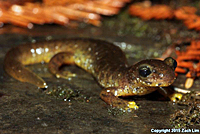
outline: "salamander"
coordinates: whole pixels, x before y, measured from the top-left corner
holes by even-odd
[[[174,81],[176,77],[174,71],[176,67],[176,62],[173,58],[169,57],[164,60],[150,59],[143,60],[133,65],[129,66],[125,55],[121,49],[115,45],[106,41],[101,40],[91,39],[74,38],[72,39],[58,40],[42,42],[38,42],[33,44],[26,44],[20,45],[10,49],[7,53],[4,60],[4,68],[7,73],[14,78],[22,82],[27,82],[35,85],[40,88],[47,88],[46,82],[40,77],[24,66],[28,65],[43,62],[48,63],[49,71],[53,74],[58,78],[63,78],[65,77],[59,69],[63,64],[70,65],[75,65],[85,70],[89,73],[92,74],[97,81],[103,88],[100,94],[101,99],[111,106],[125,109],[130,108],[137,109],[138,107],[134,101],[127,101],[118,96],[124,96],[145,95],[150,93],[156,90],[160,90],[164,95],[171,96],[171,100],[180,95],[173,95],[167,91],[165,87],[170,86]],[[71,72],[67,72],[67,76],[71,77],[75,76]]]

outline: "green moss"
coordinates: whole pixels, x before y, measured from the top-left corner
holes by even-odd
[[[186,109],[179,110],[172,114],[170,119],[171,123],[172,124],[174,128],[190,128],[195,125],[199,125],[200,123],[200,109],[199,104],[200,106],[200,102],[199,98],[196,97],[195,93],[190,93],[185,95],[184,95],[180,102],[177,104],[187,106]]]
[[[58,86],[59,87],[54,87],[51,89],[47,91],[47,95],[48,94],[54,97],[59,98],[66,100],[69,100],[74,97],[78,97],[80,95],[78,94],[80,93],[76,92],[70,88],[66,87],[62,87]]]
[[[144,35],[147,30],[149,30],[149,27],[147,23],[136,17],[133,17],[129,15],[128,10],[124,10],[126,11],[122,11],[119,15],[112,17],[108,19],[104,19],[103,24],[104,26],[109,28],[110,29],[115,29],[118,36],[123,36],[128,34],[132,34],[136,36],[136,37],[140,37]]]
[[[123,109],[114,108],[110,107],[109,109],[108,107],[108,113],[113,116],[123,115],[127,113],[129,111],[121,110]]]

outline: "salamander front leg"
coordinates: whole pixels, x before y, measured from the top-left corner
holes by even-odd
[[[175,102],[179,100],[181,100],[181,99],[183,95],[174,91],[169,87],[161,87],[158,89],[159,93],[160,93],[164,96],[169,98],[171,101]]]
[[[67,79],[71,77],[75,77],[77,75],[73,73],[72,73],[69,71],[60,72],[60,68],[63,64],[67,64],[70,65],[74,64],[74,60],[73,55],[74,54],[66,52],[62,52],[60,53],[59,53],[52,57],[48,65],[49,71],[53,74],[58,78],[63,78]]]
[[[120,98],[119,98],[117,94],[118,90],[117,88],[105,88],[107,89],[103,89],[100,94],[101,99],[105,101],[105,102],[113,107],[116,107],[120,109],[126,110],[131,109],[135,109],[135,110],[139,108],[134,101],[130,101],[124,100]]]

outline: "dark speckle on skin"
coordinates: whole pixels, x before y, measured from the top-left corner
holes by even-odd
[[[152,82],[145,81],[145,83],[150,84],[152,84]]]

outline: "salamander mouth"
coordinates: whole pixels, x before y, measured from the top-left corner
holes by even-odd
[[[171,85],[174,81],[174,80],[166,82],[162,82],[164,81],[160,82],[156,81],[154,82],[142,80],[138,78],[138,80],[137,78],[138,82],[144,85],[151,87],[166,87]]]

